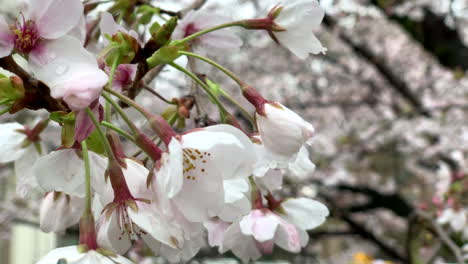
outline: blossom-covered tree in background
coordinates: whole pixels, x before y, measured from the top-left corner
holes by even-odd
[[[463,61],[456,59],[454,45],[464,55],[464,1],[331,1],[299,0],[267,1],[120,1],[34,0],[5,4],[0,22],[0,66],[5,70],[0,79],[0,136],[2,171],[16,176],[17,195],[9,192],[5,204],[20,198],[28,205],[16,210],[5,210],[5,224],[39,212],[38,224],[44,232],[78,232],[79,240],[75,246],[56,248],[37,263],[152,263],[154,255],[174,264],[206,256],[216,257],[227,254],[245,262],[262,258],[286,258],[299,263],[321,259],[328,263],[463,263],[467,257],[468,227],[466,200],[468,131],[466,120],[467,92]],[[443,36],[437,43],[427,43],[428,28]]]

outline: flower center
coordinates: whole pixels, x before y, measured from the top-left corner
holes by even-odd
[[[185,30],[184,38],[189,36],[192,35],[200,30],[200,29],[197,28],[194,23],[191,23],[186,26],[184,32]]]
[[[39,32],[36,25],[34,21],[30,20],[26,20],[22,14],[22,22],[18,22],[18,19],[13,25],[9,25],[11,30],[15,36],[15,49],[22,53],[29,53],[36,45],[40,38],[39,36]]]
[[[184,176],[187,180],[191,180],[195,181],[199,175],[200,176],[206,172],[207,161],[212,154],[208,152],[201,152],[199,149],[185,148],[183,150],[183,163],[184,171],[183,169]]]
[[[137,240],[140,235],[146,235],[147,233],[143,230],[136,226],[130,218],[128,214],[128,210],[127,205],[123,204],[121,204],[116,208],[117,218],[117,222],[121,232],[118,238],[120,240],[126,236],[128,236],[129,241],[130,240]]]

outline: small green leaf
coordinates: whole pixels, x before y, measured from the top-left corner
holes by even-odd
[[[95,129],[92,134],[86,139],[86,142],[88,146],[89,150],[99,154],[103,154],[105,153],[105,149],[103,144],[97,131]]]

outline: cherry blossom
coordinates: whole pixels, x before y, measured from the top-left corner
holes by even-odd
[[[79,40],[69,36],[65,36],[57,40],[45,43],[42,48],[46,54],[44,60],[38,60],[30,59],[29,63],[29,67],[36,77],[48,85],[51,91],[51,96],[55,98],[62,98],[72,110],[81,110],[87,107],[99,97],[103,87],[108,82],[108,77],[105,72],[99,69],[96,58],[82,46]]]
[[[84,211],[84,199],[58,192],[49,192],[44,198],[41,204],[40,211],[40,227],[42,231],[47,232],[63,232],[67,228],[73,225],[77,224]]]
[[[39,151],[40,149],[44,150],[44,146],[36,141],[39,139],[37,135],[31,135],[32,130],[31,130],[20,124],[15,122],[16,123],[8,123],[0,124],[0,147],[2,150],[0,153],[0,163],[5,163],[14,161],[15,173],[17,177],[17,193],[22,197],[28,197],[30,193],[38,187],[34,171],[33,171],[31,166],[43,153]]]
[[[80,154],[80,150],[71,148],[72,149],[62,149],[54,151],[38,159],[35,163],[33,167],[39,186],[45,191],[54,191],[63,192],[69,195],[80,197],[85,197],[85,179],[84,162]],[[108,186],[104,181],[104,175],[107,165],[107,159],[93,152],[89,152],[91,168],[91,174],[92,188],[99,193],[103,193],[103,189]],[[52,170],[49,168],[55,168]]]
[[[468,226],[467,219],[467,213],[465,209],[462,209],[456,210],[452,208],[446,208],[442,213],[437,219],[437,222],[441,224],[449,224],[452,229],[457,232],[465,231],[463,230]]]
[[[9,26],[4,17],[0,17],[0,57],[9,56],[13,49],[21,53],[28,54],[32,60],[40,61],[44,57],[47,50],[42,48],[50,42],[58,39],[64,36],[78,24],[83,13],[83,6],[80,0],[55,0],[35,1],[33,0],[29,2],[29,7],[25,16],[22,14],[20,18],[15,21],[16,22]]]
[[[317,1],[305,0],[288,0],[281,3],[272,10],[271,13],[279,12],[275,14],[274,21],[280,28],[285,29],[278,32],[273,33],[277,39],[297,56],[302,59],[304,59],[311,53],[315,54],[324,53],[327,49],[323,47],[319,40],[315,36],[311,31],[318,29],[324,17],[325,13]]]
[[[263,254],[268,254],[272,252],[274,244],[290,252],[299,252],[301,248],[307,244],[309,237],[306,231],[317,227],[324,222],[329,213],[328,209],[322,204],[316,201],[304,198],[286,200],[279,205],[278,210],[271,210],[267,208],[255,209],[245,216],[240,221],[235,222],[230,225],[224,221],[215,219],[205,223],[205,227],[208,230],[209,242],[211,246],[218,246],[221,253],[231,250],[234,254],[245,262],[257,259]]]
[[[195,11],[191,10],[179,22],[173,33],[173,39],[182,39],[204,29],[210,28],[230,21],[229,17],[219,15],[202,10],[203,11]],[[205,53],[203,50],[215,49],[230,50],[237,49],[242,45],[242,41],[231,29],[224,29],[212,32],[211,32],[193,40],[190,42],[194,51]]]
[[[169,152],[163,154],[161,167],[156,175],[157,183],[164,187],[169,198],[171,198],[186,218],[192,221],[202,221],[219,214],[223,208],[224,202],[224,180],[235,179],[246,179],[252,172],[255,159],[251,141],[243,132],[231,126],[225,125],[217,125],[189,132],[183,135],[179,139],[173,138],[168,147]]]
[[[303,146],[314,135],[314,127],[308,122],[303,119],[297,114],[281,104],[276,102],[264,103],[263,108],[263,112],[257,112],[256,115],[257,123],[261,139],[264,146],[271,158],[287,164],[290,160],[296,160],[297,155]]]
[[[117,255],[106,256],[94,250],[92,250],[85,252],[81,251],[78,246],[69,246],[55,249],[51,251],[45,256],[40,259],[36,264],[60,263],[64,261],[65,263],[84,264],[112,264],[116,263],[125,264],[133,264],[133,262],[124,257]]]

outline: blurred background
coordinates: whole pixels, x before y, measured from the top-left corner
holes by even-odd
[[[321,27],[313,30],[328,52],[301,60],[287,50],[271,41],[267,34],[237,30],[244,41],[242,48],[229,54],[206,51],[209,56],[229,68],[271,100],[278,100],[315,125],[316,135],[309,152],[318,169],[303,182],[288,180],[283,194],[313,197],[324,202],[332,213],[326,224],[310,233],[310,244],[298,255],[275,250],[274,255],[264,257],[261,263],[325,263],[336,264],[413,263],[459,263],[456,256],[468,241],[468,221],[464,223],[465,237],[462,232],[436,221],[451,199],[463,208],[468,206],[468,79],[465,74],[468,67],[468,0],[320,0],[327,14]],[[77,228],[55,235],[42,233],[37,228],[40,197],[36,200],[21,200],[15,193],[15,178],[11,165],[0,165],[0,263],[19,264],[32,264],[54,247],[77,243]],[[252,0],[199,1],[200,7],[235,19],[261,17],[273,1]],[[191,83],[184,77],[168,69],[164,69],[150,86],[168,98],[182,96],[190,90]],[[246,108],[253,110],[241,96],[235,84],[217,71],[201,64],[197,70],[227,89]],[[230,254],[222,261],[215,250],[202,250],[193,263],[238,263]],[[160,0],[151,3],[167,10],[178,11],[194,4],[193,0]],[[167,105],[144,91],[136,99],[154,112],[162,112]],[[24,111],[14,116],[1,116],[0,121],[17,120],[33,124],[39,114]],[[21,2],[14,0],[0,0],[0,9],[4,15],[13,12]],[[61,133],[52,127],[48,131],[50,149],[55,149]],[[198,115],[198,121],[211,118],[216,120],[216,114]],[[164,263],[158,259],[145,259],[145,263]],[[204,112],[212,113],[208,101]]]

